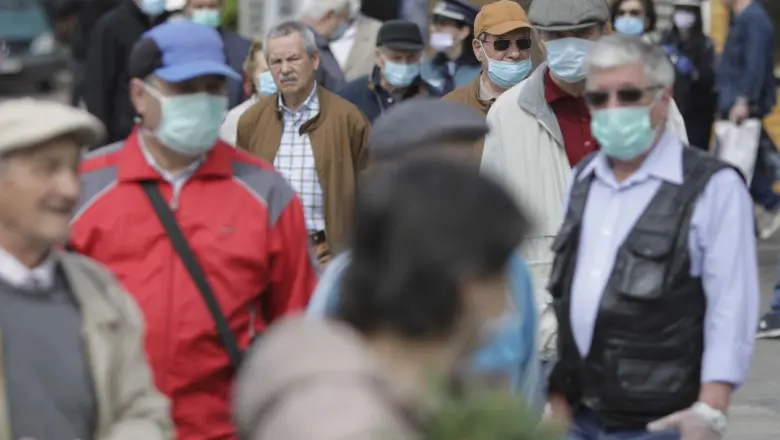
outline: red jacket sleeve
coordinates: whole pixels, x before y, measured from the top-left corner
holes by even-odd
[[[301,203],[297,196],[293,196],[276,222],[271,228],[269,232],[271,271],[271,287],[266,293],[270,295],[265,302],[268,308],[265,315],[272,322],[285,315],[305,309],[317,284],[317,277],[314,260],[311,255],[308,234],[306,229],[303,211]]]

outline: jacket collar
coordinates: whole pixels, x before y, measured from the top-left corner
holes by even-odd
[[[466,87],[470,98],[473,98],[478,105],[481,111],[487,113],[495,100],[488,100],[488,101],[481,99],[480,94],[481,89],[482,85],[482,77],[483,73],[480,73],[475,80],[469,83]]]
[[[563,135],[554,112],[546,101],[544,79],[548,69],[546,63],[542,63],[525,81],[519,94],[518,101],[519,106],[528,113],[537,119],[542,126],[546,129],[559,145],[563,145]]]
[[[103,290],[107,288],[96,276],[85,269],[85,264],[78,260],[84,257],[54,249],[54,255],[67,281],[69,287],[81,310],[85,325],[115,324],[120,318],[116,309],[108,300]]]
[[[331,102],[331,96],[320,84],[316,84],[316,95],[319,106],[319,110],[315,116],[301,126],[300,132],[301,134],[316,130],[323,122],[326,114]],[[284,113],[284,109],[281,105],[281,92],[276,92],[275,94],[268,97],[273,100],[276,117],[279,121],[283,121]]]
[[[151,180],[163,180],[162,176],[147,161],[141,149],[139,141],[139,130],[137,126],[127,139],[117,157],[118,181],[123,182]],[[207,155],[205,161],[192,175],[192,180],[204,177],[232,177],[232,148],[219,139],[215,146]]]

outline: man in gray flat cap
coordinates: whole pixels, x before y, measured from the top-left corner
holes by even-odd
[[[88,113],[60,104],[21,98],[0,104],[0,291],[0,330],[3,348],[0,361],[0,438],[45,440],[82,439],[133,440],[137,439],[166,440],[173,437],[168,400],[154,388],[144,355],[142,318],[135,304],[108,271],[88,258],[60,250],[59,246],[68,236],[70,222],[79,194],[78,168],[83,148],[96,145],[105,134],[102,124]]]
[[[447,101],[423,98],[400,103],[378,118],[374,125],[369,145],[371,158],[378,166],[432,156],[461,161],[475,161],[472,145],[489,131],[482,115],[474,109]],[[521,393],[529,404],[541,412],[543,405],[541,365],[535,347],[537,321],[533,290],[527,266],[518,254],[511,259],[511,278],[510,285],[511,309],[507,311],[508,320],[501,325],[501,330],[475,353],[472,366],[477,374],[492,378],[500,378],[499,383],[513,392]],[[322,276],[310,302],[307,314],[311,317],[333,316],[337,310],[340,280],[350,261],[350,254],[346,251],[330,262]]]
[[[555,353],[557,326],[546,286],[553,258],[550,248],[563,218],[563,201],[573,167],[589,154],[599,150],[599,143],[591,133],[591,117],[583,96],[586,76],[585,60],[595,41],[609,31],[609,9],[607,0],[546,0],[532,2],[528,16],[538,40],[542,41],[546,59],[526,80],[502,94],[492,106],[487,119],[492,131],[486,137],[481,166],[484,172],[494,174],[536,220],[531,235],[523,244],[522,253],[529,263],[536,292],[537,306],[540,311],[540,337],[539,344],[542,360],[550,367]],[[667,123],[670,130],[687,143],[684,122],[676,106],[671,102]]]

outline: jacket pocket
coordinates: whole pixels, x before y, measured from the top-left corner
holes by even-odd
[[[669,262],[668,257],[674,245],[674,237],[668,234],[645,231],[629,237],[628,251],[622,260],[618,262],[622,270],[619,285],[619,291],[634,300],[645,301],[658,299],[664,292],[664,283]]]

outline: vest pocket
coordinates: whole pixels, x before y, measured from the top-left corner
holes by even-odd
[[[671,404],[690,384],[692,370],[695,366],[691,363],[686,362],[686,352],[682,349],[673,347],[667,348],[656,348],[644,347],[640,351],[633,350],[629,352],[622,350],[611,351],[607,355],[605,369],[607,373],[606,384],[605,404],[611,407],[619,408],[627,406],[636,406],[636,410],[647,409],[647,405],[652,405],[654,410],[664,410],[664,406]]]
[[[627,250],[618,254],[618,258],[622,259],[615,268],[622,268],[619,285],[619,290],[623,294],[637,300],[656,300],[664,293],[664,283],[669,261],[668,257],[674,245],[674,237],[663,234],[636,231],[629,236]]]

